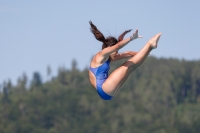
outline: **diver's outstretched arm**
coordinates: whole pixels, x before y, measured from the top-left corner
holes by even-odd
[[[142,38],[142,36],[139,36],[138,33],[138,28],[133,34],[132,36],[121,41],[116,44],[116,45],[109,47],[106,48],[101,51],[100,54],[105,57],[106,56],[108,56],[113,52],[117,51],[122,48],[126,45],[131,41],[138,38]]]

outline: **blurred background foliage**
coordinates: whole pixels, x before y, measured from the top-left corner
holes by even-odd
[[[63,67],[58,68],[57,76],[51,78],[51,67],[47,66],[47,72],[48,80],[44,82],[39,72],[34,72],[29,85],[28,82],[29,79],[24,72],[18,79],[17,85],[13,85],[10,80],[4,82],[0,85],[1,89],[0,96],[0,133],[109,133],[195,133],[200,133],[200,61],[189,61],[170,58],[168,59],[149,56],[144,63],[131,74],[115,98],[110,101],[105,101],[101,99],[89,83],[88,74],[88,67],[81,71],[77,67],[76,59],[72,61],[70,70]],[[111,72],[123,63],[123,61],[111,63]]]

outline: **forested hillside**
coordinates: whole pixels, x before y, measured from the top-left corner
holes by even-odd
[[[142,65],[133,72],[125,83],[116,97],[110,101],[105,101],[100,98],[90,84],[88,78],[88,69],[86,68],[82,71],[76,67],[76,61],[72,61],[72,68],[68,69],[63,67],[59,68],[57,76],[53,77],[49,77],[49,80],[45,82],[42,81],[42,76],[37,72],[33,73],[33,77],[31,77],[31,84],[27,86],[27,79],[26,75],[20,76],[17,85],[12,85],[11,81],[6,81],[1,85],[0,102],[0,133],[200,133],[200,61],[190,61],[174,59],[157,58],[150,56]],[[120,65],[124,61],[111,64],[111,72]]]

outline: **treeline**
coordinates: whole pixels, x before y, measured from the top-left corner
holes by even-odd
[[[174,59],[157,58],[150,56],[144,63],[131,74],[115,98],[110,101],[105,101],[100,98],[90,84],[88,78],[88,69],[86,68],[81,71],[76,67],[77,65],[76,61],[72,61],[72,69],[67,69],[63,67],[59,68],[57,76],[49,78],[47,82],[42,82],[41,75],[37,72],[34,73],[30,84],[27,86],[27,78],[25,74],[19,78],[17,85],[12,85],[11,81],[4,82],[1,86],[0,101],[0,133],[109,133],[200,133],[200,61],[190,61]],[[123,61],[119,62],[116,62],[111,65],[111,72],[120,65],[121,65]],[[50,69],[47,70],[50,74]]]

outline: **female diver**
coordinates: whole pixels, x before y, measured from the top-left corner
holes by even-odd
[[[135,31],[132,36],[128,38],[123,40],[124,37],[126,33],[130,32],[132,30],[128,30],[123,33],[119,36],[118,40],[114,37],[110,36],[106,38],[104,36],[90,20],[91,31],[94,35],[94,36],[97,40],[102,42],[102,50],[97,53],[92,59],[90,64],[89,73],[89,77],[91,84],[96,90],[101,98],[105,100],[111,100],[117,93],[130,74],[131,73],[144,61],[149,54],[151,50],[157,48],[157,44],[161,35],[161,33],[156,34],[155,36],[150,39],[142,49],[138,52],[132,52],[130,51],[119,54],[118,50],[122,48],[126,45],[131,41],[138,38],[142,38],[142,36],[138,36],[138,30]],[[111,62],[126,58],[129,58],[130,56],[131,58],[124,62],[120,67],[115,70],[109,75],[108,76],[110,62]]]

